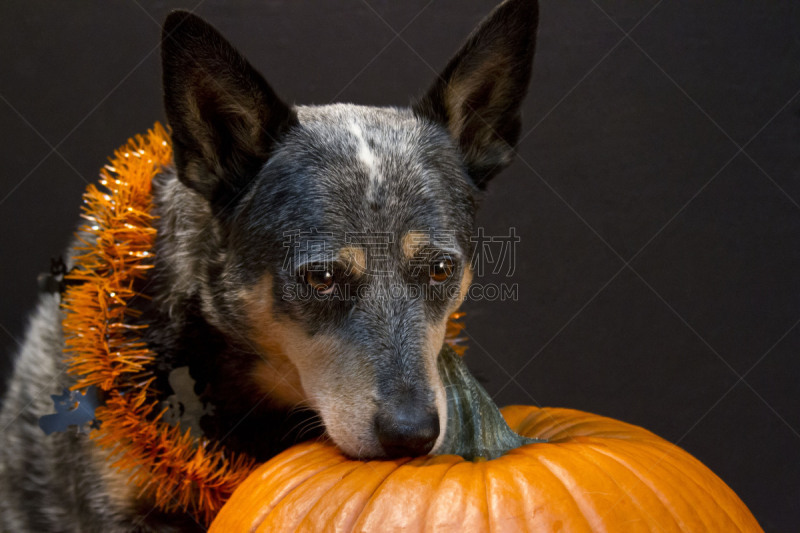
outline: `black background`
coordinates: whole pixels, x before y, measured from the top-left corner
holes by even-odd
[[[519,284],[519,301],[468,302],[469,363],[499,402],[576,407],[642,425],[687,449],[714,470],[743,498],[767,531],[795,531],[800,520],[800,326],[800,166],[800,5],[792,0],[765,2],[722,0],[691,1],[543,0],[533,87],[524,109],[524,134],[517,161],[493,183],[478,220],[488,235],[506,235],[512,225],[520,237],[512,279],[503,272],[476,281]],[[405,105],[425,88],[493,2],[472,0],[398,1],[219,0],[162,2],[129,1],[95,2],[4,0],[0,6],[0,303],[0,335],[5,373],[36,295],[35,278],[65,246],[74,227],[83,189],[116,147],[163,118],[160,97],[159,24],[171,7],[192,8],[223,30],[289,102],[323,104],[337,100],[376,105]]]

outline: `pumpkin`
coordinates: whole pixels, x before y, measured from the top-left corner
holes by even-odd
[[[498,411],[484,390],[469,376],[460,358],[445,346],[439,367],[448,390],[449,412],[445,449],[451,454],[389,460],[351,461],[328,442],[309,442],[292,447],[259,467],[237,488],[211,525],[210,532],[325,531],[413,532],[418,531],[531,531],[554,532],[624,531],[743,532],[762,531],[747,507],[725,483],[690,454],[643,428],[601,416],[570,409],[511,406]]]

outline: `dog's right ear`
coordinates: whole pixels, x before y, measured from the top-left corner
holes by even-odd
[[[414,112],[418,115],[443,125],[460,148],[470,177],[479,188],[484,188],[490,179],[511,161],[521,131],[520,106],[525,96],[531,75],[538,20],[538,4],[536,0],[504,0],[475,30],[461,49],[449,63],[425,96],[413,105]]]
[[[222,209],[234,200],[268,158],[276,141],[283,131],[297,121],[293,110],[281,101],[259,73],[209,24],[189,12],[175,11],[167,17],[162,30],[162,58],[165,110],[171,127],[175,162],[180,180],[203,196],[217,209]]]

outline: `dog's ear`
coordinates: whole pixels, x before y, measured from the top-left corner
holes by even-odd
[[[521,128],[520,107],[529,83],[535,46],[538,11],[537,0],[506,0],[493,11],[470,36],[465,44],[447,66],[425,96],[412,106],[416,114],[444,125],[460,148],[464,157],[469,175],[478,187],[484,188],[489,180],[511,161]]]
[[[276,140],[286,128],[297,120],[293,110],[281,101],[259,73],[210,25],[195,15],[184,11],[174,11],[166,18],[162,34],[162,62],[165,109],[172,132],[175,162],[180,180],[201,194],[217,208],[222,209],[237,196],[267,159]]]

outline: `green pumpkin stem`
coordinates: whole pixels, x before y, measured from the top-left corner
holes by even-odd
[[[456,454],[468,460],[493,459],[523,445],[538,442],[544,442],[543,440],[524,437],[516,433],[508,426],[498,408],[488,393],[471,374],[460,356],[455,353],[449,346],[445,345],[439,356],[438,369],[447,393],[448,411],[448,419],[444,442],[436,449],[436,454]]]

